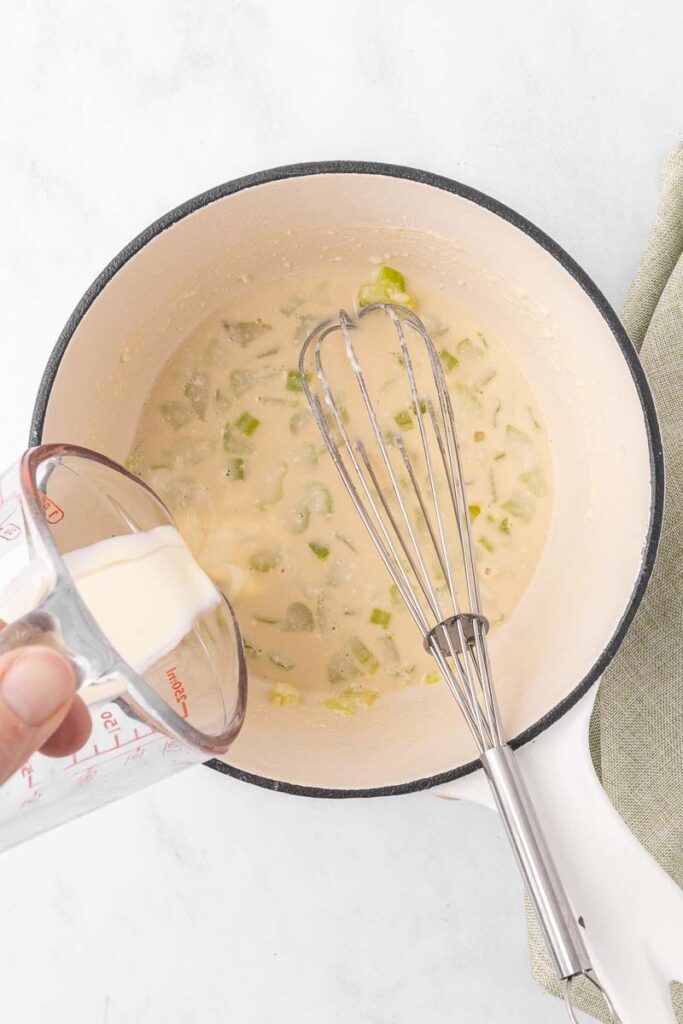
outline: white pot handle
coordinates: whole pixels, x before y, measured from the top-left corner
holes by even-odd
[[[622,1024],[676,1024],[669,992],[670,980],[683,980],[683,892],[639,843],[608,799],[593,768],[588,741],[590,719],[597,687],[586,696],[558,722],[517,752],[518,763],[576,919],[581,918],[585,925],[582,934],[598,978],[611,997]],[[433,791],[438,795],[471,800],[494,808],[495,804],[483,772],[477,773]]]

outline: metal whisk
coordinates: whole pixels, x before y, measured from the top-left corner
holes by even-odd
[[[493,681],[487,643],[488,619],[483,615],[463,469],[450,396],[438,353],[422,321],[411,311],[398,305],[378,303],[366,306],[355,320],[342,310],[335,319],[320,324],[303,342],[298,367],[310,407],[342,480],[376,548],[469,727],[559,977],[565,981],[565,1000],[570,1020],[577,1024],[571,1002],[572,984],[584,975],[603,995],[613,1023],[617,1020],[613,1005],[594,974],[585,945],[543,835],[511,747],[507,745]],[[370,388],[354,338],[366,316],[388,316],[400,346],[398,360],[405,372],[419,442],[412,452],[400,431],[386,428],[378,413],[378,390]],[[334,392],[323,362],[323,349],[330,358],[332,338],[337,338],[362,413],[361,422],[349,417],[345,403]],[[426,355],[427,367],[418,384],[417,365]]]

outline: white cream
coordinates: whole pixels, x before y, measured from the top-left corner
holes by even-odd
[[[170,525],[161,525],[146,531],[112,537],[68,553],[63,559],[80,595],[113,647],[139,672],[143,672],[177,645],[191,629],[196,619],[219,603],[219,592],[198,565],[176,529]],[[7,622],[13,621],[39,605],[50,586],[41,567],[33,563],[19,574],[13,583],[0,597],[0,616]]]

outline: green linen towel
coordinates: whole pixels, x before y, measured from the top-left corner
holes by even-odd
[[[645,596],[621,648],[600,683],[591,725],[591,746],[595,766],[608,795],[639,841],[682,888],[683,884],[683,142],[668,158],[664,168],[662,193],[651,236],[631,288],[621,319],[640,357],[654,395],[662,433],[665,460],[666,490],[663,529],[656,565]],[[532,973],[538,984],[558,996],[564,993],[556,979],[536,921],[527,908]],[[604,1006],[586,982],[575,988],[575,1006],[606,1022]],[[683,1024],[683,984],[671,982],[671,996],[679,1024]]]

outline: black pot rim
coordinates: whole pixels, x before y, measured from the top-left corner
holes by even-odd
[[[48,360],[38,391],[32,417],[29,442],[32,446],[41,443],[45,417],[51,390],[61,361],[73,335],[88,309],[118,271],[152,239],[184,218],[213,202],[245,189],[284,179],[322,174],[371,174],[411,180],[460,196],[485,208],[521,230],[551,255],[571,276],[587,295],[610,329],[629,368],[642,408],[649,442],[652,496],[651,515],[639,574],[617,628],[600,656],[586,675],[568,695],[510,743],[517,748],[533,739],[563,716],[596,682],[616,653],[638,608],[654,565],[661,528],[664,502],[664,468],[661,438],[653,397],[636,352],[616,314],[596,284],[556,242],[528,220],[497,200],[462,183],[433,173],[409,167],[372,162],[333,160],[280,166],[235,179],[210,189],[186,201],[151,224],[118,253],[88,288],[66,323]],[[396,785],[365,789],[330,789],[296,785],[252,774],[215,759],[207,762],[208,766],[222,773],[264,788],[296,795],[337,799],[397,795],[432,788],[465,776],[481,766],[478,760],[439,774]]]

